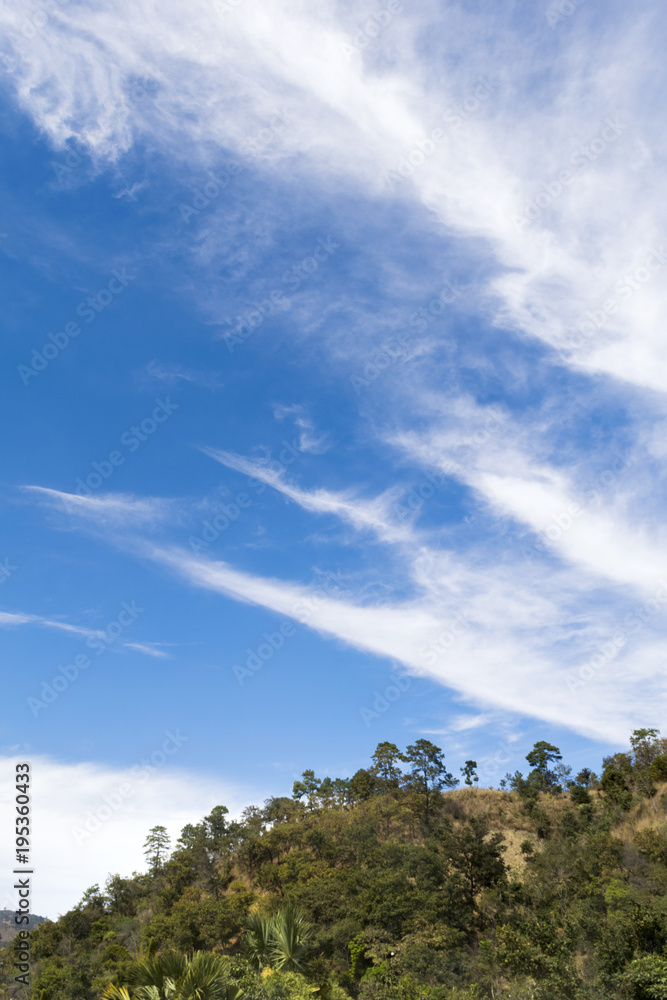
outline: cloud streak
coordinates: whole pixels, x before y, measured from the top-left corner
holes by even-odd
[[[413,538],[411,530],[396,523],[390,516],[390,508],[396,505],[397,498],[400,494],[395,488],[372,500],[366,501],[357,497],[351,492],[337,493],[322,489],[307,491],[286,482],[283,472],[273,470],[260,463],[226,451],[204,447],[202,451],[223,465],[266,484],[291,500],[307,511],[321,515],[331,514],[350,525],[358,531],[371,531],[384,541],[393,543],[404,542]]]

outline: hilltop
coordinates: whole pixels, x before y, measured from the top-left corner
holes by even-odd
[[[462,768],[468,787],[457,788],[440,749],[423,739],[403,753],[391,743],[380,743],[369,766],[348,779],[319,778],[307,770],[295,784],[292,797],[276,797],[232,820],[220,805],[198,824],[186,826],[172,851],[163,826],[153,827],[145,843],[149,872],[108,876],[103,888],[92,886],[75,909],[33,931],[34,977],[32,1000],[98,1000],[111,982],[117,984],[107,997],[135,997],[132,981],[152,982],[170,956],[206,952],[226,983],[224,996],[248,1000],[347,1000],[500,1000],[665,1000],[667,996],[667,742],[654,730],[637,730],[627,752],[603,760],[600,776],[585,768],[573,779],[557,748],[541,740],[527,756],[529,773],[506,775],[500,789],[476,788],[474,760]],[[173,1000],[198,997],[183,987]]]

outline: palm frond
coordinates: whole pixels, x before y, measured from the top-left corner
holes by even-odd
[[[270,947],[271,965],[278,970],[302,970],[312,934],[312,928],[304,914],[296,908],[290,905],[274,918]]]
[[[273,919],[261,914],[250,914],[246,926],[245,945],[251,960],[260,970],[269,963],[273,933]]]
[[[120,988],[110,983],[102,995],[102,1000],[130,1000],[130,994],[124,986]]]

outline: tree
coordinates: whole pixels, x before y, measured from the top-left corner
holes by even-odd
[[[549,762],[562,759],[562,755],[557,747],[545,741],[538,741],[534,745],[532,750],[527,754],[525,759],[534,769],[543,774],[547,774]]]
[[[109,901],[109,910],[114,915],[133,916],[136,911],[135,901],[138,889],[132,879],[123,878],[118,874],[110,874],[105,884],[106,895]]]
[[[376,775],[370,770],[361,768],[349,779],[348,788],[348,793],[353,801],[364,801],[368,799],[379,790],[379,783]]]
[[[597,775],[587,767],[584,767],[577,775],[575,780],[577,785],[587,789],[588,788],[596,785],[599,780]]]
[[[148,862],[150,873],[155,875],[162,871],[166,859],[168,855],[170,840],[169,836],[165,827],[161,825],[157,825],[150,830],[144,845],[144,853]]]
[[[244,941],[246,950],[254,966],[260,971],[266,966],[270,966],[270,952],[273,929],[273,919],[266,915],[253,913],[248,916]]]
[[[667,768],[662,767],[667,741],[660,738],[659,730],[654,728],[642,728],[633,731],[630,741],[632,750],[631,757],[633,777],[636,786],[641,793],[651,800],[655,813],[659,810],[654,797],[656,793],[654,780],[664,780],[663,771],[667,774]]]
[[[204,827],[206,835],[210,843],[210,847],[216,851],[220,851],[228,835],[228,828],[226,818],[228,811],[227,807],[218,804],[204,820]]]
[[[292,794],[294,799],[298,801],[305,795],[308,797],[308,803],[310,808],[314,808],[315,803],[321,783],[321,779],[316,778],[313,769],[307,769],[302,774],[302,781],[294,781]]]
[[[270,950],[272,967],[281,971],[290,971],[302,970],[304,961],[312,935],[312,929],[305,916],[300,910],[290,905],[275,917],[273,923]]]
[[[397,762],[407,762],[406,756],[400,752],[397,746],[390,742],[386,742],[379,743],[372,757],[374,764],[372,772],[383,780],[387,786],[394,787],[398,787],[398,781],[401,776],[401,769]]]
[[[110,985],[103,994],[103,1000],[240,1000],[243,992],[231,982],[228,960],[221,956],[203,952],[195,952],[190,958],[170,953],[142,962],[128,976],[128,985],[121,987]]]
[[[460,768],[461,773],[464,775],[465,783],[468,787],[472,787],[474,782],[479,781],[477,773],[476,775],[477,762],[473,760],[466,760],[464,767]]]
[[[537,791],[544,791],[561,792],[561,787],[558,781],[559,776],[566,776],[571,772],[567,769],[561,770],[559,775],[549,769],[549,764],[555,761],[561,761],[562,757],[559,748],[545,741],[538,741],[530,752],[526,755],[526,759],[533,769],[527,780],[529,784],[533,785]]]
[[[445,787],[455,787],[459,782],[447,770],[445,764],[445,756],[442,750],[426,739],[418,739],[415,744],[407,747],[405,760],[411,765],[411,772],[404,780],[408,787],[413,787],[424,799],[424,813],[426,821],[430,820],[432,799]]]
[[[289,904],[284,910],[272,917],[259,914],[251,914],[246,925],[245,945],[253,963],[260,970],[266,967],[281,971],[301,970],[312,935],[312,928],[302,911]]]
[[[332,783],[332,790],[334,799],[337,805],[342,805],[348,802],[349,796],[349,791],[350,779],[335,778]]]
[[[489,831],[486,819],[471,817],[461,826],[444,837],[443,853],[450,865],[465,881],[468,903],[472,909],[475,905],[475,897],[481,889],[491,887],[505,880],[506,866],[501,853],[506,850],[503,835],[495,833],[488,837]]]
[[[605,796],[615,805],[619,806],[624,810],[630,810],[632,803],[632,793],[628,785],[624,771],[614,763],[607,763],[604,769],[600,783],[600,787]]]
[[[630,964],[624,978],[631,991],[632,1000],[667,1000],[667,958],[656,955],[647,955],[633,960]]]
[[[592,800],[587,788],[579,784],[574,783],[569,789],[571,798],[574,803],[578,805],[589,805]]]

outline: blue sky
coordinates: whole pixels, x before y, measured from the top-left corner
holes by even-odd
[[[34,909],[53,916],[72,905],[91,882],[139,867],[147,828],[161,822],[174,834],[222,801],[232,810],[286,792],[304,768],[343,777],[367,763],[378,741],[435,740],[454,771],[474,756],[485,785],[516,769],[537,738],[558,743],[573,766],[596,765],[639,725],[660,725],[665,706],[665,354],[664,131],[660,120],[665,18],[658,4],[555,3],[542,5],[297,3],[286,0],[145,2],[10,0],[4,11],[1,212],[4,450],[1,476],[0,621],[6,710],[0,736],[3,775],[18,757],[34,761],[38,830],[35,848],[44,868]],[[112,803],[127,775],[132,791]]]

